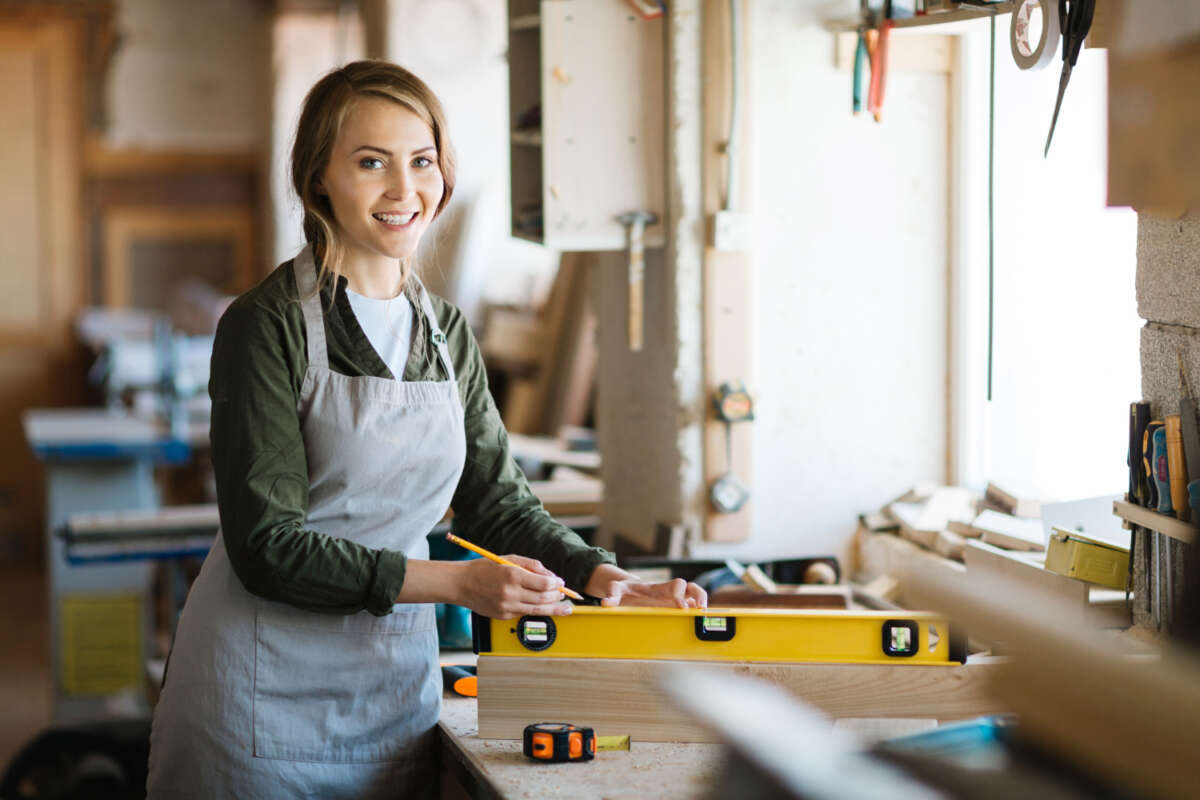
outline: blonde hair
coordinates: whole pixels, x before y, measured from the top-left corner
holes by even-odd
[[[318,266],[318,287],[340,275],[345,252],[328,196],[318,192],[320,179],[329,163],[333,146],[349,112],[360,99],[374,97],[391,100],[413,112],[432,128],[438,163],[444,184],[443,194],[434,212],[435,219],[451,199],[455,183],[455,154],[449,138],[446,118],[441,103],[431,89],[415,75],[398,65],[382,60],[363,60],[347,64],[328,73],[312,87],[305,98],[291,155],[292,184],[303,206],[303,229],[306,241],[313,246],[315,260]],[[403,284],[407,286],[412,267],[409,258],[401,261]]]

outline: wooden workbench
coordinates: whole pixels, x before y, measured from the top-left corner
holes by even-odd
[[[722,746],[715,744],[690,744],[633,742],[629,751],[603,751],[591,762],[568,764],[535,764],[522,754],[520,741],[479,739],[475,699],[446,695],[438,728],[441,755],[442,793],[443,798],[469,797],[484,800],[515,800],[519,798],[610,798],[699,798],[714,784],[723,761]]]
[[[630,751],[600,751],[594,761],[575,764],[537,764],[524,757],[520,741],[478,738],[476,700],[446,694],[443,698],[443,709],[438,728],[441,769],[441,797],[445,800],[499,800],[604,798],[608,800],[628,800],[649,798],[690,799],[709,797],[724,767],[725,754],[723,745],[707,743],[632,742]],[[931,720],[903,719],[853,719],[836,722],[834,726],[848,731],[866,743],[927,729],[936,724]],[[597,731],[601,735],[618,733]]]

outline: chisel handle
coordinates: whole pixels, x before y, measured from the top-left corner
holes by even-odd
[[[1171,496],[1166,437],[1166,431],[1164,427],[1155,428],[1152,436],[1153,448],[1153,476],[1158,493],[1158,499],[1157,512],[1164,514],[1173,515]]]

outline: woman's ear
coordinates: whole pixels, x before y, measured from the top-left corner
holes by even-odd
[[[324,186],[323,181],[319,179],[314,183],[314,190],[317,195],[322,196],[326,196],[328,193]]]

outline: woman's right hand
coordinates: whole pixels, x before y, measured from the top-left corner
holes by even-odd
[[[496,619],[511,619],[525,615],[556,616],[570,615],[573,607],[559,591],[564,584],[563,580],[547,569],[538,560],[507,554],[504,558],[519,566],[502,565],[486,559],[478,559],[462,562],[463,572],[458,588],[460,595],[459,604],[485,616]]]

